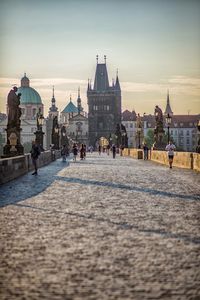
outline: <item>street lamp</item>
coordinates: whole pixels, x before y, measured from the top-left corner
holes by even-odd
[[[55,146],[54,144],[55,149],[59,149],[59,126],[58,125],[54,128],[55,136]]]
[[[169,130],[172,118],[171,117],[169,113],[168,113],[166,117],[166,122],[168,130],[168,143],[169,145],[170,133],[169,135]]]
[[[34,134],[36,135],[36,139],[35,139],[37,144],[41,146],[42,149],[43,147],[43,138],[44,132],[42,131],[42,127],[44,123],[44,117],[42,113],[40,112],[38,113],[37,114],[37,130]]]
[[[139,127],[137,128],[138,136],[139,143],[138,147],[140,150],[141,146],[140,141],[140,137],[142,129],[143,128]]]

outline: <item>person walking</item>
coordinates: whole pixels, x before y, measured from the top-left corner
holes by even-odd
[[[74,155],[73,159],[76,163],[76,159],[78,152],[78,148],[75,142],[73,145],[72,152],[73,150],[73,155]]]
[[[146,143],[144,143],[143,148],[144,160],[148,160],[148,153],[149,149]]]
[[[66,157],[68,153],[67,145],[63,145],[61,152],[62,160],[64,162],[66,162]]]
[[[114,143],[112,147],[113,159],[114,159],[116,155],[116,147]]]
[[[172,168],[173,160],[174,156],[174,152],[176,148],[174,144],[173,145],[172,141],[169,141],[169,143],[166,147],[166,150],[168,153],[169,167]]]
[[[85,149],[84,144],[82,144],[80,150],[80,159],[83,160],[84,159]]]
[[[38,158],[40,154],[40,150],[38,144],[37,145],[36,141],[32,141],[32,147],[30,152],[31,154],[32,161],[34,168],[34,173],[33,171],[32,175],[36,175],[38,174],[37,171],[38,170],[37,163]]]
[[[99,145],[98,147],[99,155],[101,155],[101,146]]]

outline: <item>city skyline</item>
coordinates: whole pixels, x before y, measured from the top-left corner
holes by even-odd
[[[0,111],[5,112],[8,92],[13,84],[20,86],[20,80],[25,71],[30,80],[30,86],[36,89],[41,96],[45,109],[46,116],[51,105],[52,86],[55,87],[56,104],[61,112],[68,103],[71,95],[74,103],[77,98],[78,89],[80,85],[83,108],[87,111],[87,99],[86,94],[88,77],[94,82],[96,63],[96,55],[99,54],[99,62],[104,62],[103,56],[107,55],[107,65],[110,84],[116,76],[116,70],[119,69],[119,76],[122,92],[122,110],[128,109],[141,113],[153,113],[156,103],[164,110],[166,104],[167,92],[169,88],[171,108],[175,114],[199,114],[200,108],[200,1],[190,1],[178,0],[165,2],[160,0],[142,1],[94,1],[67,1],[61,0],[56,3],[50,0],[30,2],[22,0],[15,1],[10,0],[0,2],[1,43],[0,58],[2,67],[0,73]]]

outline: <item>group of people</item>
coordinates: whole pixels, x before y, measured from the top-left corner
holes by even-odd
[[[169,141],[169,143],[166,147],[165,150],[166,150],[168,154],[168,158],[170,170],[172,167],[174,155],[174,152],[176,148],[174,144],[173,145],[172,141]],[[143,148],[143,154],[144,160],[148,160],[149,154],[148,155],[149,149],[146,143],[144,143]]]
[[[110,154],[110,150],[112,151],[113,157],[114,159],[116,156],[116,154],[118,150],[115,144],[114,143],[111,147],[108,143],[108,145],[103,147],[100,145],[98,147],[99,156],[100,154],[101,156],[101,152],[106,153],[107,153],[108,156]],[[120,146],[120,151],[121,153],[122,149]]]
[[[73,161],[76,162],[77,156],[79,152],[80,154],[80,160],[82,160],[86,158],[86,146],[85,144],[81,144],[80,148],[76,143],[74,143],[72,148],[73,156]]]
[[[38,173],[38,168],[37,163],[40,153],[45,149],[41,149],[40,145],[37,144],[34,140],[32,143],[32,148],[30,152],[31,154],[32,162],[34,167],[34,171],[31,175],[37,175]],[[76,143],[74,143],[72,149],[73,157],[73,161],[76,162],[78,153],[80,153],[80,160],[84,160],[86,157],[86,146],[85,144],[81,144],[80,148]],[[174,155],[174,152],[176,148],[174,144],[173,144],[171,140],[167,146],[166,146],[165,150],[167,151],[168,155],[169,164],[170,170],[172,167]],[[65,162],[66,158],[69,154],[69,149],[67,145],[63,145],[62,149],[61,150],[61,154],[63,162]],[[116,156],[117,149],[115,144],[113,144],[111,148],[109,144],[106,149],[107,150],[104,150],[109,156],[110,148],[114,159]],[[149,154],[148,155],[149,149],[146,143],[145,144],[144,142],[143,147],[144,160],[148,160]],[[100,156],[103,148],[99,145],[98,149],[99,153]],[[91,151],[90,147],[88,151]],[[93,147],[92,150],[93,152]]]

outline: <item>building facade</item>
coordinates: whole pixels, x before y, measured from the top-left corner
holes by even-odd
[[[105,61],[104,63],[98,63],[98,55],[97,58],[97,63],[94,84],[92,88],[91,81],[88,82],[87,96],[88,102],[88,111],[89,133],[89,145],[96,146],[100,138],[105,137],[108,141],[111,134],[115,133],[117,125],[121,123],[121,90],[118,76],[117,74],[116,79],[110,87],[109,83],[106,62],[106,57],[104,57]]]

